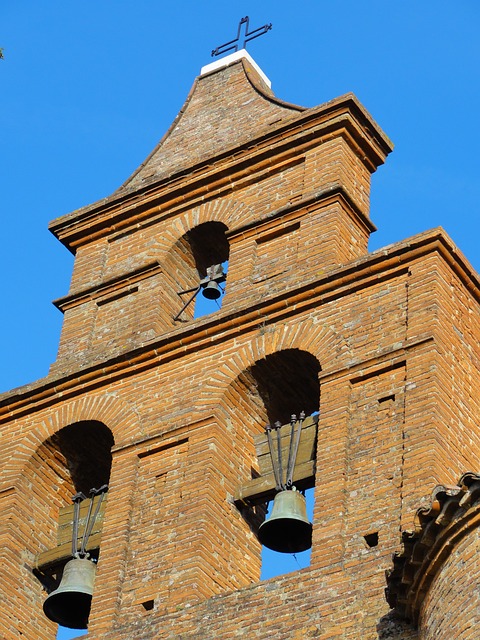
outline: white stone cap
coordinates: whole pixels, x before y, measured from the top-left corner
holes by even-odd
[[[246,58],[269,87],[271,89],[271,82],[253,59],[245,49],[243,49],[215,61],[201,68],[200,77],[213,71],[218,70],[242,58]]]

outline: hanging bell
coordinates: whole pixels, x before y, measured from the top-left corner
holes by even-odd
[[[260,543],[272,550],[283,553],[296,553],[309,549],[312,544],[312,526],[307,517],[305,496],[293,488],[292,490],[282,490],[276,494],[270,518],[260,526],[258,536]]]
[[[59,587],[48,596],[43,605],[44,614],[51,620],[65,627],[75,629],[86,629],[90,610],[96,569],[96,565],[89,559],[74,558],[65,565],[62,578]]]
[[[210,300],[217,300],[221,295],[221,290],[219,286],[216,281],[210,280],[202,292],[204,297]]]

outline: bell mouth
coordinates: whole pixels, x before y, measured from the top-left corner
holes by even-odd
[[[51,620],[66,628],[77,629],[87,629],[88,622],[91,606],[92,594],[76,591],[65,591],[65,592],[57,594],[50,600],[46,600],[43,607],[45,615]]]
[[[305,497],[299,492],[294,490],[283,490],[276,494],[270,518],[261,525],[258,532],[258,538],[261,544],[274,551],[282,553],[297,553],[308,550],[312,545],[312,525],[307,518]]]
[[[86,629],[90,612],[96,569],[96,564],[86,558],[75,558],[66,563],[60,583],[57,589],[50,593],[43,604],[43,611],[48,618],[64,627],[75,629]]]
[[[202,290],[202,294],[206,299],[213,300],[218,300],[221,296],[221,289],[216,283],[212,281]]]
[[[269,520],[263,523],[260,527],[258,537],[262,545],[276,552],[293,554],[302,552],[311,548],[312,544],[312,524],[289,518],[277,518],[273,521]]]

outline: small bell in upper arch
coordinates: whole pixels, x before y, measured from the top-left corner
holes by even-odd
[[[218,300],[221,295],[221,290],[218,284],[213,280],[211,280],[202,291],[204,297],[210,300]]]

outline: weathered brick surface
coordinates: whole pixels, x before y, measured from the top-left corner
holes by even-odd
[[[209,103],[222,87],[224,105],[253,96],[262,109],[241,108],[251,119],[245,140],[234,119],[223,149],[238,146],[208,166],[174,177],[172,171],[200,160],[191,133],[172,131],[164,146],[182,134],[183,145],[178,167],[161,148],[120,194],[54,223],[55,233],[77,253],[70,293],[57,304],[66,312],[59,354],[47,378],[0,398],[2,450],[0,545],[5,570],[1,575],[0,637],[48,640],[56,631],[40,610],[46,594],[32,571],[37,554],[55,545],[58,512],[76,490],[55,434],[66,426],[95,421],[109,428],[114,438],[110,484],[88,638],[103,640],[233,638],[405,640],[436,637],[432,629],[443,629],[435,603],[427,612],[420,633],[392,615],[384,596],[385,575],[405,529],[411,528],[414,514],[436,484],[454,481],[466,471],[480,469],[479,389],[479,281],[443,231],[434,230],[375,253],[367,254],[369,176],[388,150],[388,142],[351,95],[305,112],[265,99],[237,64],[201,79],[179,122],[204,128],[211,107],[226,128],[229,111]],[[300,410],[295,400],[319,385],[320,397],[312,558],[308,569],[260,582],[260,549],[248,507],[242,514],[232,501],[237,488],[259,470],[253,440],[277,406]],[[190,309],[180,323],[172,320],[182,304],[177,292],[196,284],[198,260],[207,260],[188,234],[194,228],[215,223],[216,238],[230,246],[227,291],[221,310],[193,321]],[[453,558],[435,584],[431,602],[437,603],[458,567]],[[476,541],[469,538],[455,554],[466,562]],[[446,597],[445,602],[468,601],[463,585]],[[142,176],[152,183],[152,191],[134,192]],[[268,118],[279,110],[288,120],[269,124]],[[468,607],[464,629],[476,612]],[[461,629],[455,638],[473,639]],[[213,141],[204,158],[217,151]]]
[[[475,640],[478,636],[478,625],[480,621],[480,593],[478,589],[479,577],[480,529],[478,525],[475,530],[461,541],[453,550],[433,584],[424,603],[421,619],[422,636],[427,640],[446,640],[452,638],[461,638],[467,640]],[[439,609],[446,611],[448,615],[439,615]],[[465,585],[465,589],[458,589],[461,584]]]
[[[121,190],[135,190],[147,183],[186,169],[199,162],[209,162],[216,156],[224,153],[229,148],[238,146],[260,135],[268,134],[272,126],[293,118],[305,109],[276,99],[263,80],[251,67],[246,58],[240,62],[226,67],[223,72],[204,75],[198,78],[177,118],[164,138],[144,164],[123,186]],[[245,79],[252,76],[255,81],[255,86]],[[207,111],[204,107],[207,103],[211,106]]]

